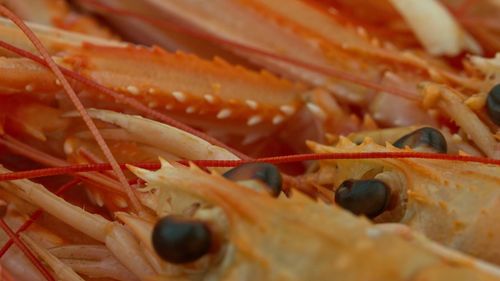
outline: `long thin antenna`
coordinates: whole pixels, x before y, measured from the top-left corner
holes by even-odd
[[[45,278],[50,281],[56,281],[54,278],[50,273],[41,263],[34,255],[30,250],[14,233],[3,219],[4,218],[0,218],[0,226],[14,242],[39,271],[40,271]]]
[[[33,212],[29,218],[15,233],[16,236],[30,227],[36,220],[40,218],[43,213],[43,209],[39,209],[34,212]],[[61,186],[55,193],[56,195],[60,195],[66,191],[67,190],[72,188],[80,183],[81,183],[81,179],[76,178]],[[9,239],[3,246],[0,250],[0,258],[5,254],[15,241],[13,239]]]
[[[453,161],[475,163],[494,165],[500,166],[500,159],[493,159],[484,157],[460,155],[455,155],[419,152],[402,152],[370,152],[348,153],[316,153],[289,155],[263,158],[259,158],[248,160],[182,160],[177,162],[181,164],[187,164],[192,163],[202,167],[234,167],[246,163],[264,162],[268,163],[279,164],[317,160],[352,159],[422,159],[446,161]],[[102,171],[111,170],[111,166],[107,163],[101,164],[85,164],[62,167],[36,169],[27,171],[13,172],[0,174],[0,181],[7,181],[19,179],[33,178],[60,175],[83,172]],[[127,164],[143,168],[152,170],[160,168],[160,163],[156,162],[141,162],[135,163],[120,164],[121,169],[125,169]]]

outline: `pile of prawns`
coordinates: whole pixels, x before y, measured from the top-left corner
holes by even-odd
[[[209,1],[113,0],[0,0],[0,22],[0,228],[0,280],[466,280],[500,280],[500,96],[500,24],[500,2],[496,0],[213,0]]]

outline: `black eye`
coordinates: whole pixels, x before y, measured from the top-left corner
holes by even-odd
[[[262,181],[268,187],[270,192],[272,196],[276,197],[280,194],[282,187],[282,178],[279,169],[274,165],[267,163],[246,163],[248,164],[243,164],[230,170],[223,174],[223,176],[231,180],[240,181],[254,179]]]
[[[415,150],[425,151],[429,151],[440,153],[447,153],[447,144],[446,140],[440,131],[436,129],[429,127],[424,127],[406,135],[397,140],[393,145],[396,147],[403,148],[407,146]]]
[[[159,256],[166,261],[171,263],[178,264],[192,262],[198,259],[209,252],[212,242],[212,237],[211,232],[207,225],[200,221],[173,216],[167,216],[157,222],[152,233],[152,240],[154,249]]]
[[[380,180],[372,179],[370,180],[348,180],[343,182],[335,192],[335,202],[340,206],[348,210],[357,215],[364,215],[370,218],[374,218],[384,212],[388,204],[390,196],[390,188]]]
[[[489,93],[487,98],[486,105],[488,114],[491,119],[495,124],[500,126],[500,84],[498,84],[492,88]]]

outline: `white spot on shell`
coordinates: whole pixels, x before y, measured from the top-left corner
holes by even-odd
[[[73,147],[70,142],[71,141],[65,141],[63,146],[65,154],[68,155],[72,154],[74,152]]]
[[[405,123],[403,119],[397,118],[395,119],[394,119],[393,123],[395,124],[393,125],[401,126],[405,125],[403,124]]]
[[[138,95],[139,93],[139,89],[137,87],[133,86],[128,86],[127,89],[128,92],[133,95]]]
[[[249,133],[251,134],[246,134],[244,140],[242,141],[242,145],[249,145],[255,142],[264,136],[260,133]]]
[[[256,108],[257,110],[258,104],[256,101],[252,100],[246,100],[245,102],[250,108],[255,110]]]
[[[310,102],[306,104],[307,108],[315,115],[319,118],[324,119],[326,118],[326,114],[320,107],[313,103],[310,103]]]
[[[429,109],[428,111],[427,109],[427,112],[431,117],[436,118],[438,117],[439,113],[437,110],[433,109]]]
[[[293,106],[287,105],[282,105],[281,107],[280,105],[280,110],[287,115],[291,115],[295,112],[295,108]]]
[[[96,205],[96,203],[93,193],[90,189],[86,188],[84,189],[87,196],[87,197],[93,205]]]
[[[262,121],[262,117],[258,115],[253,115],[255,116],[250,117],[247,122],[248,127],[249,126],[252,126],[257,124],[261,122]]]
[[[209,103],[211,104],[214,103],[215,99],[214,96],[210,95],[211,94],[206,94],[205,96],[204,94],[204,99]]]
[[[459,142],[463,141],[463,139],[460,135],[456,134],[453,134],[452,136],[452,140],[455,142]]]
[[[337,15],[339,13],[335,8],[331,7],[327,10],[330,14],[335,15]]]
[[[121,197],[117,197],[114,201],[115,205],[120,208],[127,208],[128,206],[128,205],[127,201],[123,198]]]
[[[174,105],[172,104],[168,104],[164,107],[168,110],[172,110],[174,107]]]
[[[224,119],[230,116],[232,112],[230,109],[225,108],[225,109],[220,110],[217,115],[217,118],[220,119]]]
[[[190,106],[186,108],[185,112],[189,114],[193,113],[197,110],[196,109],[194,106]]]
[[[101,193],[97,192],[95,192],[93,193],[96,204],[100,207],[103,207],[104,205],[104,203]]]
[[[157,107],[158,103],[154,101],[152,101],[148,103],[148,107],[152,108]]]
[[[183,92],[177,91],[173,91],[175,92],[172,92],[173,97],[179,102],[185,102],[186,100],[186,96]]]
[[[371,238],[375,238],[379,237],[382,233],[382,231],[381,230],[374,227],[371,227],[366,230],[366,232],[367,236]]]
[[[58,87],[59,85],[60,87],[61,83],[59,79],[57,79],[56,78],[55,83]]]
[[[32,92],[34,90],[34,86],[30,84],[29,84],[25,86],[25,90],[28,92]]]
[[[321,77],[313,77],[310,79],[314,85],[316,85],[321,86],[326,84],[325,79]]]
[[[367,36],[366,30],[362,27],[360,26],[359,25],[356,29],[357,32],[360,36],[365,37]]]
[[[372,115],[375,120],[379,120],[383,118],[383,116],[380,112],[376,112],[378,113],[375,113]]]
[[[277,125],[283,122],[284,121],[284,117],[281,115],[277,115],[273,117],[272,122],[275,125]]]
[[[149,94],[153,94],[157,91],[153,88],[149,88],[148,91]]]

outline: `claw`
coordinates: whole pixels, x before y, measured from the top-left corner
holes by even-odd
[[[50,192],[43,186],[24,179],[7,182],[0,182],[0,186],[7,189],[16,195],[33,204],[37,205],[53,216],[83,233],[105,244],[115,256],[121,262],[132,272],[139,277],[144,277],[153,274],[154,270],[144,256],[135,238],[121,225],[115,222],[111,222],[100,216],[95,214],[90,214],[81,208],[71,204]],[[10,171],[0,166],[0,171],[2,174]]]
[[[452,16],[439,1],[431,0],[392,0],[390,1],[401,14],[412,28],[421,42],[426,48],[428,52],[434,55],[448,55],[452,56],[457,55],[463,50],[467,50],[476,53],[482,53],[481,46],[468,34],[463,30]]]
[[[135,116],[127,115],[105,110],[90,109],[88,112],[91,117],[116,125],[124,129],[131,134],[132,140],[158,148],[186,159],[221,159],[234,160],[240,159],[228,151],[211,144],[206,141],[173,127],[152,120],[146,119],[140,116]]]

